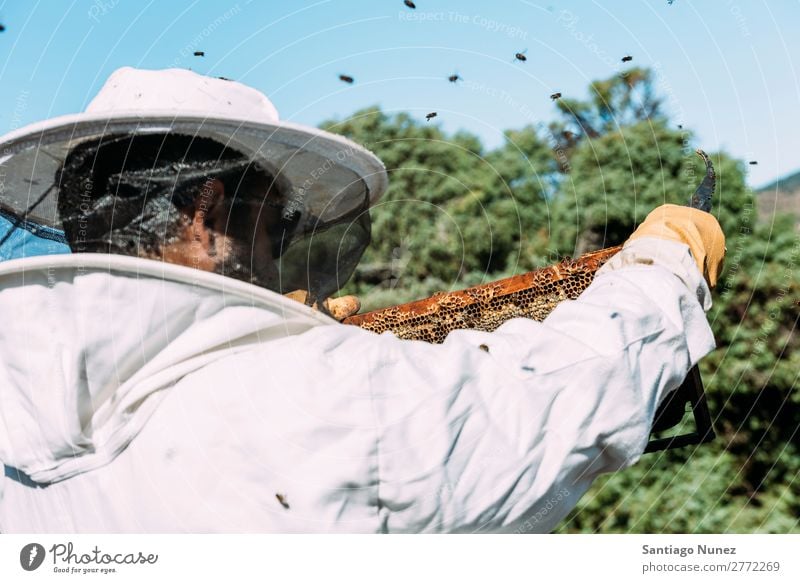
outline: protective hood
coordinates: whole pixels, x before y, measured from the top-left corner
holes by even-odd
[[[0,189],[0,259],[28,257],[39,252],[96,251],[92,234],[109,240],[108,233],[92,233],[87,240],[82,233],[105,226],[110,232],[147,227],[149,215],[164,217],[171,202],[179,202],[181,188],[201,184],[200,169],[164,155],[161,149],[167,137],[189,143],[183,153],[201,143],[214,143],[247,162],[247,167],[265,172],[281,193],[281,226],[271,230],[276,239],[273,256],[280,274],[259,285],[283,293],[305,288],[319,302],[341,287],[351,275],[369,240],[369,209],[387,188],[387,174],[378,157],[342,136],[281,120],[274,105],[258,90],[236,82],[178,69],[151,71],[125,67],[115,71],[85,111],[39,122],[0,136],[0,170],[4,188]],[[203,166],[202,173],[233,172],[228,157],[212,167]],[[146,162],[135,160],[141,144],[155,141],[162,144],[149,152]],[[126,250],[123,255],[151,256]],[[40,237],[52,242],[42,246]],[[103,247],[102,252],[120,253]]]
[[[162,262],[104,254],[75,254],[14,260],[0,264],[0,311],[4,316],[0,340],[0,461],[23,472],[36,482],[55,482],[106,464],[128,445],[176,381],[211,362],[263,342],[299,334],[315,326],[335,324],[334,320],[271,291],[222,276]]]

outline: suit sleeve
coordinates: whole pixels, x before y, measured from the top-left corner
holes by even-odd
[[[631,466],[643,452],[657,406],[664,396],[679,386],[690,368],[715,345],[703,308],[709,308],[708,291],[685,246],[673,243],[664,247],[645,240],[615,256],[578,300],[562,302],[543,323],[522,319],[510,320],[494,332],[456,331],[441,345],[399,340],[390,335],[353,334],[341,345],[363,353],[368,360],[365,383],[370,391],[377,439],[378,511],[384,532],[549,532],[565,517],[599,474]]]

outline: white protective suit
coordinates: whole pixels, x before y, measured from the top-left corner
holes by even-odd
[[[456,331],[441,346],[402,340],[343,325],[279,295],[229,278],[150,260],[104,255],[66,255],[25,259],[0,263],[0,457],[6,468],[0,488],[0,529],[4,532],[546,532],[555,528],[599,474],[632,465],[643,451],[658,402],[681,382],[690,367],[714,347],[703,309],[710,307],[709,291],[685,245],[652,239],[640,239],[610,261],[579,300],[562,302],[544,323],[515,318],[494,332]]]

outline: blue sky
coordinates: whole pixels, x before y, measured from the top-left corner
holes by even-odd
[[[584,97],[588,82],[617,72],[620,57],[631,54],[635,65],[655,67],[661,92],[677,122],[697,132],[697,144],[710,152],[721,148],[741,158],[758,160],[758,166],[748,166],[750,184],[755,187],[800,168],[800,80],[794,56],[800,56],[800,3],[796,0],[762,0],[668,1],[454,0],[416,0],[417,10],[411,11],[399,0],[262,1],[258,0],[29,0],[0,0],[0,22],[7,28],[0,36],[0,134],[43,118],[82,110],[112,70],[125,65],[147,68],[190,67],[198,72],[234,78],[268,93],[284,119],[314,125],[327,118],[345,118],[359,108],[377,104],[389,111],[405,110],[422,119],[428,111],[439,111],[437,122],[446,132],[464,129],[479,135],[490,148],[502,142],[502,130],[553,119],[555,111],[548,94],[558,90],[566,96]],[[466,81],[456,86],[445,78],[456,71]],[[527,63],[514,63],[514,53],[527,49]],[[339,82],[340,72],[356,77],[352,86]],[[206,51],[204,59],[192,56],[194,50]]]

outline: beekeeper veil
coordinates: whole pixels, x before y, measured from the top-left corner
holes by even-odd
[[[283,293],[299,289],[309,290],[309,301],[322,300],[347,282],[370,239],[369,207],[386,190],[386,172],[377,157],[347,139],[315,129],[279,121],[275,109],[262,93],[238,83],[205,77],[183,70],[143,71],[125,68],[115,72],[84,113],[57,118],[18,130],[0,139],[0,165],[4,187],[0,195],[0,215],[13,226],[0,236],[0,252],[22,234],[68,246],[71,252],[106,252],[149,257],[177,237],[182,213],[204,207],[211,182],[223,185],[225,219],[223,232],[239,249],[218,266],[221,273]]]

